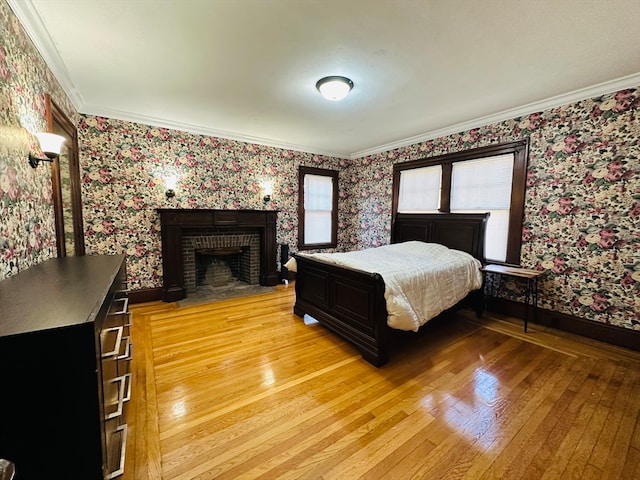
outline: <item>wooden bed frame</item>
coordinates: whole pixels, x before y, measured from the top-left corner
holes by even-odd
[[[388,361],[387,351],[392,329],[387,326],[387,310],[384,296],[385,286],[382,277],[376,273],[370,273],[315,261],[307,257],[295,254],[297,269],[295,286],[296,298],[294,313],[302,318],[306,313],[319,322],[355,345],[361,352],[364,359],[376,366],[381,366]],[[397,243],[414,240],[443,244],[447,247],[467,252],[484,263],[484,243],[486,223],[489,214],[406,214],[398,213],[393,223],[391,239],[392,243]],[[477,314],[481,313],[483,302],[482,290],[471,292]]]

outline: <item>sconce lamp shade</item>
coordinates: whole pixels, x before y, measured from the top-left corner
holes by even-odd
[[[45,154],[48,158],[53,159],[59,155],[62,150],[62,146],[65,140],[64,137],[56,134],[43,132],[40,132],[35,134],[39,141],[41,149]]]
[[[271,182],[269,181],[266,181],[262,182],[262,189],[264,194],[263,201],[265,203],[269,203],[267,202],[271,201],[271,197],[273,193],[273,186]]]
[[[329,76],[321,79],[316,83],[316,87],[323,97],[329,100],[338,101],[346,97],[353,87],[354,85],[350,79],[342,76]]]
[[[62,145],[66,138],[56,134],[43,132],[39,132],[34,135],[38,138],[40,144],[40,148],[45,154],[47,158],[40,158],[33,156],[30,152],[28,156],[30,167],[35,168],[43,161],[53,162],[54,159],[59,156],[62,150]]]
[[[167,198],[173,198],[176,194],[175,189],[177,185],[178,180],[178,176],[174,174],[169,174],[164,177],[164,182],[167,190],[165,192]]]

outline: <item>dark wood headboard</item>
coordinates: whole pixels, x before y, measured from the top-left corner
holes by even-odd
[[[392,225],[391,243],[399,243],[414,240],[441,244],[453,249],[460,250],[468,253],[484,263],[485,259],[484,252],[485,231],[489,213],[477,214],[449,213],[417,214],[407,213],[397,213]]]

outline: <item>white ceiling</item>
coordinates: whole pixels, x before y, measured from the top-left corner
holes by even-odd
[[[79,112],[251,142],[347,158],[358,157],[604,93],[640,85],[640,1],[634,0],[91,0],[7,0]],[[315,89],[316,80],[326,75],[346,75],[356,84],[350,95],[341,102],[326,101]]]

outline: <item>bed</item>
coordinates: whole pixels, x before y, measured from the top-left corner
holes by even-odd
[[[365,360],[376,366],[383,366],[388,360],[388,351],[391,339],[397,330],[391,328],[387,322],[389,318],[385,296],[385,283],[381,274],[372,271],[338,265],[308,254],[298,253],[293,255],[296,273],[294,313],[300,317],[310,316],[357,347]],[[440,244],[448,248],[465,252],[484,263],[484,243],[486,223],[489,214],[420,214],[398,213],[392,223],[391,244],[415,241]],[[469,304],[480,314],[483,306],[482,289],[478,288],[467,295],[456,305]],[[425,284],[424,289],[431,288]]]

